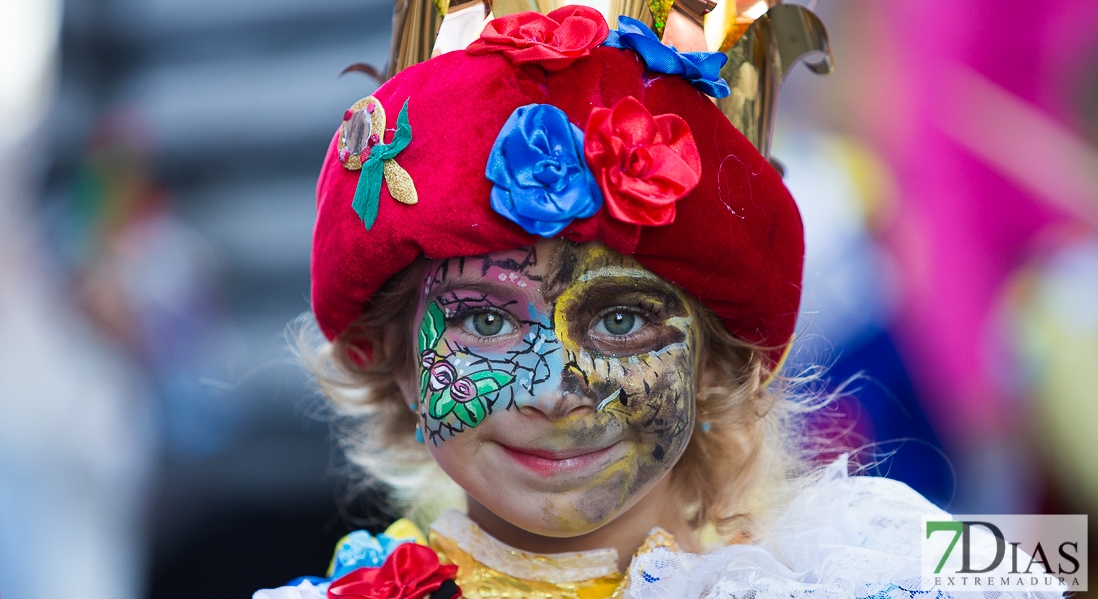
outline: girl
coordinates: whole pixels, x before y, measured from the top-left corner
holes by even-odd
[[[542,598],[798,596],[811,593],[848,597],[935,595],[919,581],[920,516],[941,512],[900,482],[848,476],[844,460],[807,479],[796,415],[804,411],[776,374],[790,343],[800,300],[803,236],[797,208],[773,168],[730,123],[708,96],[737,98],[718,73],[725,55],[677,52],[636,21],[624,18],[615,32],[595,10],[573,5],[545,15],[523,12],[491,21],[477,42],[402,71],[345,113],[320,176],[313,259],[313,310],[327,341],[312,364],[326,394],[352,418],[343,445],[369,484],[385,484],[401,512],[424,521],[426,536],[405,519],[379,537],[355,532],[340,543],[327,578],[303,579],[255,597],[521,597]],[[454,483],[460,488],[466,508],[426,519]]]

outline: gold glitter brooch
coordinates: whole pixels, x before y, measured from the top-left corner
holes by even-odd
[[[338,157],[345,169],[361,171],[352,206],[369,231],[376,220],[380,201],[381,181],[385,181],[393,198],[404,204],[413,205],[418,202],[418,195],[410,174],[395,161],[395,157],[411,142],[412,132],[407,113],[408,101],[404,103],[397,120],[397,129],[389,143],[382,143],[385,134],[386,118],[383,106],[375,97],[369,96],[355,103],[345,114],[338,141]]]

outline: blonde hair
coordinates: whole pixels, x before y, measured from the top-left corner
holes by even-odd
[[[804,446],[798,441],[802,418],[812,404],[792,391],[803,381],[773,375],[765,349],[735,338],[709,308],[690,297],[694,313],[702,315],[697,355],[699,375],[695,429],[685,452],[672,471],[672,482],[689,524],[697,529],[710,527],[723,537],[752,532],[770,510],[791,495],[792,482],[809,470]],[[335,409],[334,430],[349,464],[353,465],[347,499],[383,486],[389,501],[389,516],[411,518],[426,525],[440,509],[463,500],[464,495],[435,463],[425,446],[414,441],[417,418],[396,382],[414,373],[413,325],[425,264],[422,258],[392,277],[371,299],[359,318],[332,342],[326,342],[309,316],[302,318],[294,333],[300,356]]]

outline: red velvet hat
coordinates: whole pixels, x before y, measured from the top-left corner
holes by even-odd
[[[696,68],[701,58],[644,47],[644,39],[609,33],[601,14],[575,5],[546,15],[523,13],[491,21],[481,38],[465,51],[450,52],[403,70],[350,110],[329,149],[318,183],[318,212],[312,254],[312,306],[321,329],[331,340],[357,318],[375,290],[418,257],[439,258],[477,255],[532,245],[542,234],[582,242],[598,240],[677,285],[712,309],[736,337],[771,348],[768,357],[776,365],[792,338],[801,294],[803,235],[798,209],[778,174],[711,101]],[[573,179],[548,182],[550,199],[526,200],[530,168],[522,143],[535,147],[547,138],[576,140],[576,148],[553,146],[580,158],[557,169]],[[545,208],[561,212],[561,218],[545,220]]]

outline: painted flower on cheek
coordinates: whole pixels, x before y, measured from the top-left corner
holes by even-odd
[[[440,391],[453,384],[456,378],[456,372],[453,366],[445,361],[439,361],[430,366],[430,375],[428,381],[429,388],[433,391]]]
[[[467,377],[463,377],[453,382],[450,391],[451,397],[456,401],[460,403],[465,403],[477,397],[477,386],[472,380]]]
[[[418,331],[418,343],[421,361],[421,377],[420,390],[430,418],[441,421],[451,415],[466,426],[475,427],[488,416],[489,400],[500,390],[514,382],[514,377],[506,372],[487,370],[479,370],[459,378],[454,367],[430,348],[437,347],[443,338],[446,329],[445,316],[435,301],[427,306]]]
[[[618,220],[638,225],[657,226],[672,223],[675,217],[675,203],[691,192],[700,182],[702,169],[700,154],[687,122],[678,115],[668,114],[654,116],[635,98],[627,95],[612,108],[596,108],[591,111],[586,130],[585,154],[599,182],[608,210]]]
[[[491,194],[491,206],[496,212],[520,226],[529,233],[551,237],[563,230],[576,218],[585,218],[594,215],[602,205],[602,194],[583,157],[584,133],[569,121],[564,112],[552,105],[532,104],[515,109],[499,133],[488,160],[486,175],[494,184]]]
[[[431,350],[425,350],[421,352],[421,366],[426,369],[429,369],[433,365],[437,358],[437,353]]]

